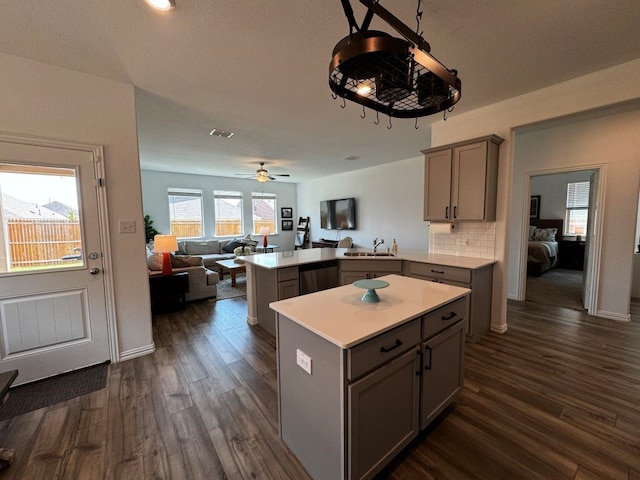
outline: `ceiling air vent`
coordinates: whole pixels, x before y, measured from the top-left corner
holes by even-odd
[[[211,136],[215,136],[225,138],[229,138],[234,135],[234,133],[229,131],[218,129],[214,129],[208,134]]]

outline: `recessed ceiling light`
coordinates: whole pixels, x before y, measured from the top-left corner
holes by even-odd
[[[175,0],[146,0],[147,3],[152,7],[159,10],[165,10],[163,11],[170,10],[174,8],[175,8]]]
[[[214,129],[209,132],[210,137],[211,136],[215,136],[225,138],[229,138],[234,135],[234,133],[229,131],[218,129]]]

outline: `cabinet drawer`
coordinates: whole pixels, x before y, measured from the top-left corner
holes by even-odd
[[[393,273],[402,274],[402,260],[392,260],[380,259],[372,260],[368,259],[366,260],[350,260],[348,261],[342,260],[340,264],[341,271],[366,272],[372,272],[389,274]]]
[[[471,270],[463,268],[416,262],[411,262],[408,266],[408,275],[418,275],[422,277],[428,277],[440,279],[444,281],[455,281],[469,284],[471,281]]]
[[[281,268],[277,270],[278,274],[278,281],[297,280],[298,278],[298,266],[294,267]]]
[[[352,348],[347,351],[347,379],[352,380],[405,352],[416,345],[420,340],[420,319],[417,318],[392,330],[382,334]]]
[[[468,307],[467,296],[446,305],[424,316],[422,322],[422,338],[426,339],[444,329],[467,317]]]

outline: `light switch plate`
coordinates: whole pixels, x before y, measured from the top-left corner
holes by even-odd
[[[132,221],[120,221],[119,224],[119,233],[135,233],[136,231],[136,225],[135,220],[130,220]]]
[[[297,361],[297,365],[309,374],[311,374],[312,369],[311,367],[312,363],[312,359],[302,351],[299,349],[296,350]]]

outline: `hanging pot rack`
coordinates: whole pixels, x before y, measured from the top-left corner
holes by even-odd
[[[329,85],[336,98],[341,97],[392,117],[403,118],[418,118],[451,109],[461,98],[461,83],[456,70],[447,68],[430,53],[430,45],[419,33],[419,18],[422,13],[418,7],[418,30],[414,32],[375,0],[358,0],[368,9],[362,24],[358,27],[349,0],[341,0],[350,28],[350,34],[338,42],[334,48],[329,70]],[[405,38],[396,38],[385,32],[368,29],[375,14]]]

